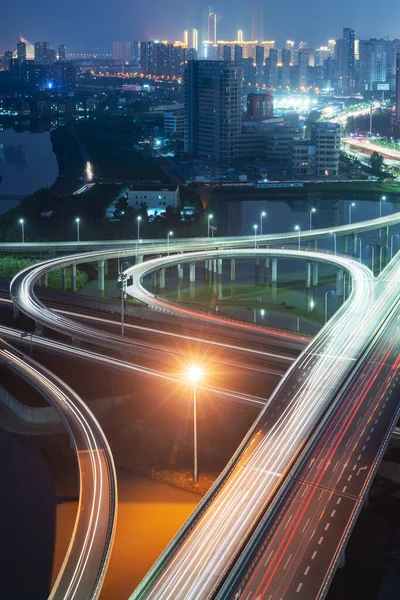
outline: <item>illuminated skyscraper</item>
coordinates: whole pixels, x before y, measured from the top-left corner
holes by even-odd
[[[395,115],[396,121],[399,125],[400,123],[400,54],[397,54],[396,59],[396,110]]]
[[[187,33],[187,38],[186,42],[185,42],[188,48],[189,49],[193,49],[198,50],[198,33],[197,29],[189,29]]]
[[[208,41],[210,41],[215,45],[217,42],[217,35],[216,18],[216,14],[215,12],[211,12],[208,16]]]
[[[243,42],[243,32],[240,28],[237,32],[237,41],[239,42]]]
[[[252,20],[251,39],[254,41],[262,41],[264,38],[264,24],[263,5],[260,3],[255,3],[252,7]]]
[[[58,57],[59,55],[59,60],[65,60],[66,58],[66,47],[65,45],[61,45],[59,46],[59,50]]]

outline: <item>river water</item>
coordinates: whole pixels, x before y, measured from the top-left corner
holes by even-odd
[[[0,132],[0,171],[2,178],[0,185],[0,214],[18,205],[18,199],[7,199],[7,196],[26,196],[41,188],[52,186],[58,175],[58,165],[52,146],[49,132],[33,133],[28,131],[17,132],[12,129],[6,129]]]

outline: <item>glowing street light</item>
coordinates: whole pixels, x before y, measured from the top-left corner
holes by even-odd
[[[172,231],[169,231],[167,237],[167,254],[169,257],[169,244],[170,236],[174,235]]]
[[[263,231],[263,217],[264,219],[267,215],[268,214],[264,211],[262,211],[260,215],[260,234],[262,237]]]
[[[23,243],[25,243],[25,235],[24,224],[25,222],[23,218],[19,219],[19,222],[21,226],[22,242]]]
[[[380,199],[379,205],[380,213],[380,219],[382,216],[382,201],[383,203],[386,199],[386,196],[382,196]]]
[[[208,227],[207,232],[208,230],[208,238],[210,238],[210,220],[213,219],[213,215],[209,213],[207,221]]]
[[[77,229],[77,241],[79,244],[80,240],[80,218],[76,218],[75,220]]]
[[[139,215],[137,218],[137,240],[141,239],[140,238],[140,224],[142,217]]]
[[[355,203],[353,201],[349,206],[349,224],[351,224],[352,220],[352,208],[355,207]]]
[[[312,227],[312,216],[315,212],[316,214],[316,208],[313,207],[309,212],[309,228],[311,231]]]
[[[194,481],[197,485],[198,479],[198,467],[197,444],[197,404],[196,387],[201,378],[202,374],[201,369],[197,366],[191,366],[187,372],[187,378],[188,382],[192,385],[193,389],[193,404],[194,440],[194,462],[193,475]]]
[[[257,230],[258,226],[255,224],[253,225],[254,233],[254,247],[256,250],[257,246]]]
[[[301,234],[301,230],[300,226],[296,225],[295,228],[296,231],[298,231],[298,250],[300,251],[301,244],[300,239]]]
[[[375,250],[373,246],[369,245],[366,246],[366,247],[371,249],[371,270],[374,275],[374,268],[375,260],[374,256],[375,254]]]

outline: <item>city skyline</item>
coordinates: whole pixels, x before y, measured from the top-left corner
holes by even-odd
[[[46,11],[46,1],[42,2],[42,10],[24,14],[24,0],[18,8],[11,6],[0,24],[0,49],[14,48],[21,32],[30,41],[47,40],[54,46],[64,42],[72,52],[81,50],[90,51],[96,48],[101,52],[110,52],[113,40],[146,40],[155,39],[182,40],[184,29],[198,29],[200,38],[206,36],[208,12],[212,9],[217,14],[217,40],[235,40],[237,29],[242,29],[244,40],[251,40],[252,22],[252,5],[246,7],[238,3],[232,4],[222,0],[212,6],[188,6],[180,0],[175,0],[172,7],[156,0],[153,7],[159,17],[156,22],[150,18],[147,10],[126,5],[125,9],[113,13],[108,6],[96,5],[96,11],[91,3],[79,6],[80,19],[76,20],[76,15],[70,6],[57,10],[57,16],[49,3]],[[371,19],[366,22],[365,14],[369,4],[356,2],[350,5],[341,0],[334,13],[327,18],[326,7],[312,0],[307,11],[294,3],[283,13],[273,6],[268,7],[262,2],[264,16],[263,23],[264,39],[274,39],[278,48],[283,46],[286,39],[306,40],[311,47],[323,44],[327,39],[340,37],[343,27],[351,27],[359,38],[395,38],[400,34],[390,14],[395,11],[395,0],[390,0],[385,13],[381,14],[378,22]],[[310,10],[313,16],[312,27],[310,21]]]

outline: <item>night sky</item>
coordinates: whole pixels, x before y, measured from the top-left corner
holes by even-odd
[[[50,0],[20,0],[16,2],[8,2],[0,18],[0,50],[9,47],[14,48],[20,32],[30,41],[47,40],[55,47],[64,42],[71,51],[85,50],[90,51],[96,47],[105,52],[110,52],[112,41],[121,40],[161,39],[178,40],[183,38],[183,28],[193,27],[201,31],[205,23],[208,5],[192,0],[145,0],[118,0],[114,2],[103,0],[69,0],[65,2]],[[271,0],[264,3],[265,39],[276,39],[276,47],[282,47],[286,39],[305,40],[312,46],[325,45],[327,38],[339,38],[343,27],[354,27],[357,37],[400,37],[400,5],[398,0],[386,0],[382,5],[373,0],[343,0],[331,1],[309,0],[304,3],[297,0],[288,0],[283,3]],[[244,31],[244,39],[250,39],[251,14],[251,3],[237,0],[219,0],[213,5],[218,17],[218,39],[234,39],[236,30],[241,27]]]

